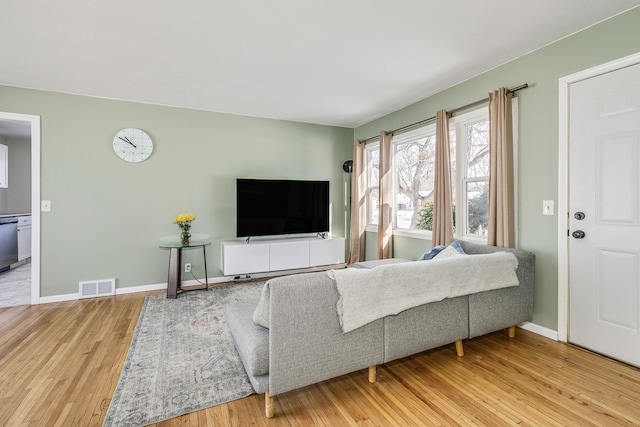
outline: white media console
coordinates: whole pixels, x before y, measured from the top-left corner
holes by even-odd
[[[294,238],[278,240],[259,240],[247,242],[238,240],[232,241],[221,242],[221,265],[222,271],[225,276],[299,269],[345,263],[345,241],[344,237],[331,236],[326,238]]]

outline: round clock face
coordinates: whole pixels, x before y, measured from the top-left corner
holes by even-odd
[[[151,154],[153,150],[153,142],[147,133],[142,130],[135,128],[127,128],[119,131],[115,136],[113,140],[113,148],[116,154],[122,159],[129,162],[141,162],[147,159]]]

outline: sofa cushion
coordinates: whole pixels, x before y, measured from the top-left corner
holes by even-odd
[[[454,298],[448,298],[441,301],[422,305],[406,310],[396,315],[384,317],[385,357],[385,363],[459,340],[468,338],[468,302],[469,296],[461,296]]]
[[[448,246],[434,256],[433,259],[441,259],[448,258],[456,256],[467,255],[463,249],[458,241],[454,241]]]
[[[268,281],[263,287],[259,301],[252,315],[252,319],[255,324],[266,328],[270,328],[270,287]]]
[[[371,366],[383,363],[384,339],[382,320],[375,321],[355,331],[344,335],[340,329],[336,307],[338,295],[334,282],[330,279],[325,271],[292,275],[270,279],[270,342],[269,393],[274,396],[281,393]]]
[[[276,282],[282,281],[283,277],[268,280],[264,286],[258,303],[252,316],[253,322],[258,325],[268,329],[270,326],[270,288],[272,280]],[[391,264],[413,262],[410,260],[399,258],[392,258],[388,259],[376,260],[361,262],[355,264],[351,267],[365,269],[371,269],[378,266]],[[312,275],[317,273],[308,273]],[[324,273],[321,277],[325,277]]]
[[[268,374],[269,370],[269,330],[261,326],[257,325],[253,322],[253,314],[258,304],[258,299],[249,299],[236,302],[229,305],[225,310],[225,320],[229,327],[245,369],[250,376],[258,376]]]
[[[385,259],[382,259],[366,261],[355,263],[350,268],[360,268],[369,269],[384,265],[400,263],[412,262],[411,260],[400,258],[389,258]]]

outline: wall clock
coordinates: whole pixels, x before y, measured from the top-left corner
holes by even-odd
[[[122,159],[128,162],[141,162],[147,159],[152,154],[153,148],[153,143],[149,135],[143,130],[135,128],[126,128],[119,131],[115,136],[113,140],[113,148],[116,154]]]

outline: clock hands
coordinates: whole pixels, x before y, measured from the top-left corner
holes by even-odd
[[[126,142],[132,146],[137,149],[137,146],[130,141],[127,137],[121,138],[123,137],[118,136],[118,138],[124,141],[125,142]]]
[[[125,128],[117,132],[113,138],[113,148],[117,156],[123,160],[136,163],[146,160],[153,153],[153,142],[147,133],[140,129],[134,128]]]

